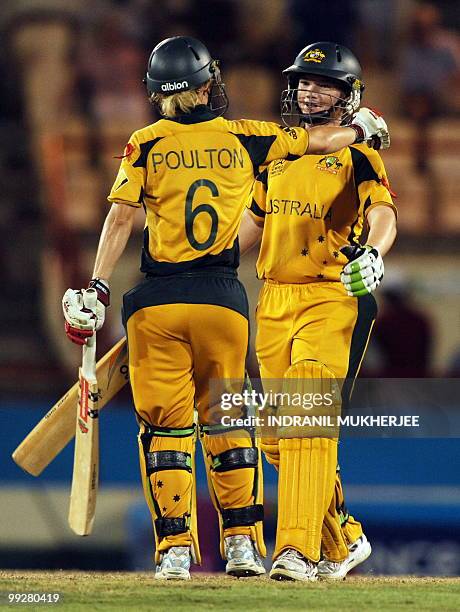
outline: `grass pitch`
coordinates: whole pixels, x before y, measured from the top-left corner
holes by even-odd
[[[22,572],[0,571],[0,609],[26,608],[35,611],[53,609],[64,612],[84,609],[109,611],[120,610],[184,612],[205,610],[234,611],[276,611],[295,610],[348,612],[363,611],[389,611],[398,612],[407,610],[430,611],[460,610],[460,579],[403,577],[349,577],[345,582],[335,583],[320,582],[303,584],[290,582],[275,582],[267,578],[237,579],[219,575],[195,577],[190,582],[158,582],[153,580],[153,573],[91,573],[62,571],[50,572]],[[57,604],[7,604],[7,593],[61,593],[61,601]]]

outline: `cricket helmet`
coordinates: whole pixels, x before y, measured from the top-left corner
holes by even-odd
[[[352,116],[359,108],[364,87],[362,80],[362,68],[355,55],[346,47],[337,43],[329,42],[318,42],[309,45],[302,49],[295,59],[294,63],[283,71],[288,80],[288,88],[282,92],[281,101],[281,116],[286,125],[301,124],[315,125],[329,122],[337,109],[341,109],[340,124],[345,125],[350,121]],[[301,110],[298,103],[299,82],[301,78],[320,77],[326,79],[339,87],[343,92],[342,97],[331,96],[331,104],[328,109],[315,112],[313,103],[308,110]]]
[[[161,94],[165,96],[196,89],[208,81],[212,80],[212,88],[208,104],[212,110],[224,113],[228,106],[228,101],[225,91],[225,85],[222,83],[218,61],[213,59],[205,45],[197,39],[187,36],[176,36],[162,41],[152,50],[148,63],[147,72],[144,79],[149,97],[155,94]],[[220,100],[216,104],[216,98]]]

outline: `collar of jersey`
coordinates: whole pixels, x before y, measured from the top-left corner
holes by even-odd
[[[211,120],[216,118],[216,115],[205,105],[197,105],[191,112],[175,117],[166,119],[180,123],[185,124],[192,124]]]

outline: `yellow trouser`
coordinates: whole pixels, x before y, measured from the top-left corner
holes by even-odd
[[[256,350],[262,379],[282,379],[285,375],[291,377],[296,365],[304,378],[319,377],[318,372],[327,372],[327,378],[336,380],[346,394],[351,387],[350,381],[356,377],[366,348],[376,313],[375,299],[370,295],[360,298],[348,297],[340,282],[323,282],[304,284],[284,284],[273,281],[266,281],[261,291],[257,312]],[[341,560],[347,555],[346,537],[341,528],[338,508],[344,505],[340,479],[335,473],[336,444],[325,438],[314,438],[307,440],[280,440],[278,444],[279,458],[279,515],[275,559],[284,548],[293,547],[315,562],[319,559],[322,534],[324,555],[333,560]],[[268,459],[276,465],[276,440],[267,440]],[[300,491],[290,491],[288,483],[282,482],[285,478],[298,483]],[[310,479],[310,484],[306,489],[305,478]],[[310,486],[313,480],[318,486]],[[352,535],[359,532],[357,527]]]
[[[217,305],[173,303],[140,308],[130,315],[127,322],[130,379],[136,411],[141,421],[139,441],[141,470],[145,495],[154,521],[158,555],[172,546],[191,546],[199,562],[194,495],[194,406],[197,411],[200,424],[207,425],[210,407],[209,380],[214,379],[244,379],[248,337],[248,321],[240,312]],[[257,542],[260,552],[264,552],[261,528],[262,478],[260,471],[260,453],[253,435],[242,429],[236,436],[203,434],[202,441],[204,446],[212,497],[221,517],[221,535],[248,534]]]

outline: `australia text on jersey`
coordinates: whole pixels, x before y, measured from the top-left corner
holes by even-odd
[[[244,154],[242,148],[205,148],[207,149],[175,150],[171,150],[165,153],[157,152],[152,152],[152,163],[155,174],[164,163],[168,169],[173,170],[185,168],[210,168],[219,167],[225,169],[232,168],[244,168]]]
[[[272,214],[278,214],[302,216],[307,216],[314,219],[332,220],[332,208],[325,210],[325,205],[320,205],[316,203],[302,202],[297,200],[273,198],[269,200],[266,212],[267,215]]]

